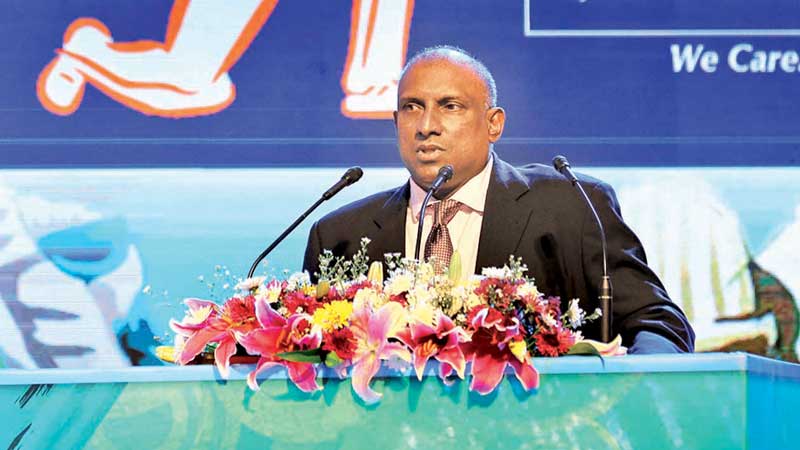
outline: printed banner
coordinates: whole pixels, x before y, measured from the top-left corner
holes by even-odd
[[[111,367],[130,364],[159,364],[153,355],[154,346],[172,343],[167,321],[184,315],[183,297],[197,297],[224,300],[258,254],[313,202],[322,191],[341,176],[340,169],[293,169],[223,170],[219,169],[95,170],[37,170],[5,171],[1,173],[0,224],[2,273],[0,319],[2,364],[12,367]],[[597,169],[590,172],[616,186],[624,218],[643,241],[651,267],[662,279],[672,299],[684,309],[697,332],[699,350],[740,349],[796,361],[799,350],[796,295],[800,290],[800,255],[800,172],[796,169],[651,169]],[[337,206],[405,181],[405,169],[366,169],[364,179],[321,207],[268,257],[257,272],[277,277],[299,270],[311,223]]]
[[[96,166],[288,166],[397,165],[392,119],[400,70],[410,54],[430,45],[455,44],[473,53],[493,71],[499,90],[499,102],[509,112],[506,133],[498,145],[508,160],[522,164],[564,153],[579,165],[632,166],[797,165],[800,152],[796,99],[800,44],[800,7],[790,0],[705,2],[661,1],[645,5],[625,0],[528,0],[513,2],[381,0],[282,2],[275,0],[193,0],[118,2],[83,0],[58,4],[36,0],[22,3],[0,20],[0,37],[7,45],[4,79],[0,87],[0,165],[7,167]]]

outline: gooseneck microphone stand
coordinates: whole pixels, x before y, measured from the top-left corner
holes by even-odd
[[[454,168],[450,165],[441,166],[436,178],[429,189],[424,199],[419,212],[419,219],[414,256],[415,260],[420,261],[419,257],[423,227],[424,213],[427,207],[429,201],[432,196],[442,185],[451,179],[454,173]]]
[[[571,169],[568,161],[564,156],[558,155],[552,159],[554,168],[567,178],[580,192],[594,217],[596,223],[599,229],[601,239],[603,270],[603,274],[599,289],[599,294],[600,306],[602,314],[601,321],[601,340],[606,343],[610,342],[611,338],[612,316],[613,290],[607,266],[607,256],[606,235],[601,221],[598,214],[586,192]]]
[[[360,167],[352,167],[346,171],[339,181],[330,188],[309,208],[298,218],[274,241],[255,259],[246,277],[251,279],[259,263],[279,244],[312,212],[322,203],[331,198],[344,188],[358,181],[364,173]]]

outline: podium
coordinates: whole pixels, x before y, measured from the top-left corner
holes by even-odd
[[[495,392],[485,397],[468,391],[468,382],[459,380],[447,386],[435,376],[435,364],[429,364],[421,383],[414,375],[382,370],[372,387],[384,395],[380,403],[367,406],[352,393],[349,379],[339,380],[332,372],[322,373],[323,390],[309,395],[292,386],[282,368],[264,374],[259,392],[250,391],[244,379],[253,366],[233,366],[230,380],[221,380],[214,366],[156,366],[106,370],[0,370],[0,400],[3,404],[0,448],[18,449],[361,449],[453,448],[474,449],[574,448],[645,449],[688,448],[743,448],[751,449],[800,448],[800,366],[741,353],[723,354],[648,355],[607,358],[589,357],[535,358],[534,363],[541,375],[540,389],[525,393],[510,372]]]

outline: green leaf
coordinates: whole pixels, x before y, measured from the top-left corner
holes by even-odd
[[[343,362],[343,360],[334,352],[329,352],[326,357],[324,363],[325,361],[325,365],[332,368],[337,366]]]
[[[567,355],[590,355],[602,357],[599,351],[593,346],[585,342],[579,342],[575,344],[568,350]]]
[[[298,351],[278,353],[275,355],[282,359],[293,362],[310,363],[317,363],[321,362],[321,353],[320,349],[311,349],[313,350]]]

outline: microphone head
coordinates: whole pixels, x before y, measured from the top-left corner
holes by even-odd
[[[356,166],[348,169],[344,175],[342,176],[342,180],[346,181],[348,186],[356,182],[363,176],[363,171],[360,167]]]
[[[568,161],[565,156],[559,155],[558,155],[553,158],[552,162],[554,167],[557,171],[561,172],[566,168],[570,167],[570,165]]]
[[[437,176],[442,178],[444,182],[448,181],[453,177],[454,173],[454,171],[453,166],[448,164],[440,168]]]

